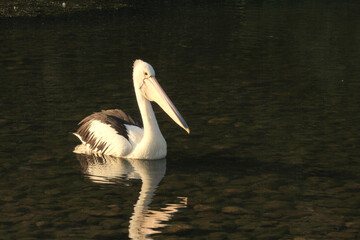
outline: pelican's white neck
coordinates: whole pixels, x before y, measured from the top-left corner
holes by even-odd
[[[147,135],[161,134],[152,106],[150,101],[145,98],[137,89],[135,89],[137,101],[141,115],[143,123],[144,131],[144,137]]]
[[[136,158],[149,159],[159,159],[165,157],[167,152],[167,145],[165,140],[161,132],[156,119],[155,114],[151,105],[151,102],[142,95],[139,90],[135,88],[135,92],[143,123],[144,134],[142,139],[134,151],[132,155]]]

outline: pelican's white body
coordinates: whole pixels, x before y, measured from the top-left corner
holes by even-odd
[[[94,137],[106,143],[107,146],[106,155],[117,157],[121,157],[137,159],[157,159],[164,158],[167,153],[167,144],[159,128],[153,111],[150,102],[146,101],[144,111],[153,116],[144,121],[144,129],[133,125],[124,124],[128,134],[128,141],[124,136],[120,135],[109,125],[93,119],[89,131],[94,134]],[[82,140],[81,136],[75,134],[82,142],[82,144],[77,146],[74,151],[75,153],[88,154],[94,153],[105,154],[100,150],[91,148],[90,145]],[[146,98],[141,100],[145,102]],[[141,95],[139,98],[143,98]]]

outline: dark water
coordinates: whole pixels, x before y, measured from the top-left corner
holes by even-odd
[[[359,111],[360,97],[360,7],[357,1],[281,1],[241,1],[227,4],[184,1],[180,4],[169,3],[137,4],[117,11],[32,19],[0,19],[0,56],[0,235],[2,239],[282,239],[360,239],[360,158],[359,149],[360,115]],[[70,133],[76,130],[78,122],[90,113],[103,109],[120,108],[134,115],[139,115],[131,80],[132,62],[138,57],[152,64],[163,87],[178,108],[192,131],[189,136],[156,107],[158,121],[168,145],[168,158],[151,162],[75,155],[72,150],[79,143]]]

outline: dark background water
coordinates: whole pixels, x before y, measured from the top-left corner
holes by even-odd
[[[360,5],[355,1],[286,1],[192,2],[172,3],[166,2],[148,4],[140,2],[116,11],[96,12],[41,18],[0,19],[0,147],[0,234],[5,239],[127,239],[136,208],[141,188],[150,181],[150,187],[146,190],[148,201],[139,217],[147,218],[172,206],[176,206],[156,229],[157,233],[146,236],[155,239],[356,239],[360,237],[360,159],[359,148],[360,116],[359,111],[360,93]],[[78,142],[70,133],[75,131],[80,120],[91,113],[103,109],[119,108],[136,116],[138,111],[131,80],[132,64],[137,57],[147,61],[154,67],[160,83],[178,108],[191,130],[190,136],[172,122],[160,108],[155,107],[160,127],[168,144],[168,157],[162,164],[122,162],[79,156],[71,152]],[[125,169],[96,182],[91,175],[91,166]],[[140,224],[144,230],[150,228]]]

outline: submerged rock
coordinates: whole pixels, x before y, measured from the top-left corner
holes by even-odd
[[[215,208],[211,206],[208,205],[198,204],[194,206],[194,210],[198,212],[206,211],[210,211],[215,210]]]
[[[223,208],[222,211],[224,213],[233,214],[237,214],[244,213],[244,210],[242,208],[235,206],[227,206]]]
[[[190,230],[194,228],[193,227],[187,224],[183,223],[178,223],[176,224],[170,225],[165,231],[165,232],[172,233],[177,233]]]

